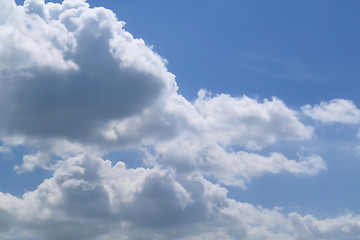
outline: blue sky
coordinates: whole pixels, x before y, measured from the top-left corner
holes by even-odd
[[[356,27],[360,21],[358,1],[349,1],[345,4],[338,1],[228,1],[224,4],[217,1],[66,1],[55,4],[38,0],[16,1],[0,0],[4,10],[0,11],[0,126],[0,239],[96,239],[186,239],[360,239],[360,174],[360,102],[359,95],[360,33]]]
[[[119,18],[127,22],[125,28],[137,37],[141,37],[169,62],[168,69],[177,76],[179,92],[191,100],[196,97],[198,89],[205,88],[215,93],[228,93],[238,97],[244,94],[261,99],[276,96],[283,100],[291,107],[300,107],[306,104],[315,104],[337,98],[351,99],[356,105],[360,105],[359,93],[360,35],[355,26],[360,20],[359,12],[360,2],[352,1],[348,4],[343,4],[336,1],[276,1],[276,3],[267,1],[229,1],[225,3],[214,1],[181,2],[147,1],[125,1],[114,5],[112,1],[88,2],[98,6],[102,5],[115,10]],[[296,178],[287,176],[269,176],[256,180],[252,187],[238,194],[234,193],[236,197],[252,200],[259,204],[271,207],[278,205],[282,206],[303,205],[305,213],[309,211],[317,211],[321,214],[335,214],[347,208],[358,212],[360,197],[353,184],[360,181],[357,172],[360,168],[359,157],[340,150],[345,141],[357,141],[352,133],[358,128],[334,125],[322,127],[316,132],[323,139],[318,141],[327,160],[332,162],[328,172],[311,179]],[[261,194],[266,189],[277,194]]]
[[[215,93],[230,93],[236,95],[244,94],[263,97],[277,96],[295,106],[327,100],[350,97],[356,102],[357,90],[354,86],[359,72],[357,68],[359,61],[359,34],[355,27],[359,19],[358,13],[359,5],[358,1],[352,1],[348,4],[340,4],[336,1],[290,1],[279,1],[275,3],[264,1],[229,1],[225,4],[217,1],[177,2],[149,1],[125,1],[115,5],[110,1],[94,2],[89,3],[106,5],[117,12],[120,19],[124,19],[127,23],[126,27],[134,36],[144,38],[158,52],[169,61],[168,69],[177,76],[180,92],[193,99],[199,88],[208,88]]]

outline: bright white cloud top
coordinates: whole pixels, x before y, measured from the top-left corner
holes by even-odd
[[[329,103],[325,102],[321,102],[320,105],[316,105],[312,107],[309,105],[305,105],[302,109],[303,112],[310,117],[321,122],[328,123],[332,123],[355,124],[360,124],[360,111],[355,105],[352,101],[343,99],[333,99]]]
[[[304,114],[318,121],[359,124],[360,112],[350,100],[337,99],[312,107],[308,104],[299,110],[293,109],[276,97],[261,101],[246,96],[236,97],[226,94],[211,95],[210,91],[200,90],[196,99],[192,102],[179,94],[174,75],[167,70],[166,61],[145,44],[142,39],[137,39],[124,29],[124,22],[119,21],[111,10],[103,8],[92,8],[83,0],[65,0],[62,4],[45,3],[41,0],[26,0],[23,6],[18,6],[11,0],[0,0],[0,122],[1,152],[15,151],[20,146],[34,149],[31,153],[22,154],[22,165],[15,165],[13,170],[20,174],[40,168],[53,172],[52,177],[46,179],[33,191],[27,191],[21,198],[8,193],[0,193],[0,239],[24,239],[55,240],[59,239],[95,240],[118,239],[181,239],[185,240],[206,239],[337,239],[344,237],[360,237],[360,215],[348,213],[335,217],[323,219],[294,212],[285,214],[280,208],[266,209],[227,196],[229,186],[245,189],[252,180],[270,174],[286,173],[309,178],[327,170],[327,161],[314,151],[295,159],[282,152],[281,144],[299,144],[313,141],[315,128],[304,121]],[[134,150],[141,152],[143,165],[130,170],[120,158],[115,162],[103,159],[108,152]]]

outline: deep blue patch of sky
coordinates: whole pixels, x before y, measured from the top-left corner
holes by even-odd
[[[9,193],[15,196],[20,197],[27,191],[32,191],[36,189],[38,185],[42,183],[44,179],[50,178],[52,176],[52,172],[39,168],[35,168],[34,171],[26,172],[18,174],[14,169],[16,165],[20,166],[22,164],[22,160],[23,156],[34,152],[26,147],[13,147],[11,152],[0,153],[0,167],[1,171],[0,178],[0,192],[5,193]]]
[[[92,5],[100,5],[114,10],[117,14],[118,18],[127,22],[126,29],[137,37],[141,37],[158,52],[169,61],[169,70],[175,74],[182,94],[191,99],[195,98],[198,88],[206,88],[216,93],[230,93],[234,95],[246,94],[252,96],[268,97],[277,96],[294,106],[300,106],[306,103],[314,103],[335,98],[350,98],[358,103],[360,86],[358,82],[360,57],[360,32],[356,30],[356,23],[360,22],[360,1],[350,1],[345,4],[334,1],[229,1],[225,3],[217,1],[126,1],[116,2],[105,0],[101,1],[88,1]]]

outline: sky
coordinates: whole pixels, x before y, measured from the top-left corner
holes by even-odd
[[[239,239],[250,240],[264,239],[289,240],[316,239],[352,240],[360,239],[360,124],[360,69],[360,33],[356,27],[360,21],[358,1],[271,1],[152,1],[68,0],[55,2],[39,0],[0,0],[0,149],[0,239],[13,240],[109,240],[168,239],[191,240]]]

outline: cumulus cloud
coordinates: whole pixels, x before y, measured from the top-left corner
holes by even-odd
[[[102,133],[104,138],[115,141],[124,142],[136,142],[143,141],[147,143],[154,139],[172,139],[177,136],[190,133],[211,142],[215,142],[224,145],[235,145],[243,147],[250,150],[260,150],[264,147],[279,141],[298,141],[311,139],[313,132],[313,128],[305,125],[299,120],[298,113],[290,109],[280,100],[275,98],[270,101],[265,99],[263,103],[245,96],[241,98],[235,98],[225,94],[216,95],[212,97],[206,90],[200,90],[198,94],[198,98],[192,103],[188,101],[182,96],[177,94],[173,94],[165,99],[161,104],[155,104],[150,108],[139,114],[120,121],[112,121],[103,128]]]
[[[263,156],[259,154],[243,151],[239,151],[229,150],[225,147],[209,141],[205,138],[200,138],[196,135],[189,135],[170,141],[160,143],[156,146],[155,151],[150,150],[146,151],[147,155],[146,161],[151,165],[173,166],[179,172],[188,173],[194,171],[202,172],[202,175],[215,177],[221,183],[246,188],[246,183],[250,182],[253,178],[261,176],[265,174],[276,174],[282,172],[289,172],[298,175],[314,175],[323,170],[328,169],[325,162],[319,155],[311,155],[305,158],[301,158],[297,161],[286,158],[283,154],[274,152],[267,156]]]
[[[63,51],[73,44],[70,33],[69,35],[62,25],[55,22],[46,22],[43,15],[45,10],[43,1],[25,1],[24,7],[17,7],[13,1],[7,1],[3,0],[1,3],[3,7],[4,14],[1,14],[1,27],[0,42],[1,40],[0,67],[1,73],[7,75],[12,75],[14,70],[24,70],[37,67],[48,67],[57,70],[73,69],[77,67],[73,61],[65,59]]]
[[[274,98],[270,101],[266,99],[262,103],[248,97],[236,98],[226,94],[221,94],[214,97],[210,97],[208,91],[202,90],[198,92],[198,98],[194,104],[199,113],[204,117],[206,126],[206,133],[209,132],[207,138],[214,138],[219,142],[223,144],[232,144],[235,142],[249,149],[258,149],[265,145],[273,143],[280,140],[306,140],[311,138],[313,129],[302,124],[299,120],[296,112],[288,108],[281,100]]]
[[[312,118],[321,122],[329,124],[332,123],[355,124],[360,124],[360,111],[352,101],[344,99],[334,99],[329,102],[322,102],[318,105],[313,106],[307,105],[303,106],[302,109],[303,113]]]
[[[174,233],[178,231],[185,226],[191,227],[189,220],[199,222],[207,219],[214,209],[211,205],[207,206],[207,198],[216,197],[217,191],[207,193],[199,180],[183,180],[191,185],[187,187],[180,184],[173,172],[159,169],[126,169],[124,163],[120,162],[113,166],[111,162],[96,158],[82,155],[59,162],[52,178],[45,181],[34,191],[25,193],[21,200],[8,194],[0,194],[0,207],[15,217],[14,228],[20,228],[27,232],[38,232],[40,238],[53,239],[88,239],[92,237],[100,240],[100,236],[112,233],[112,229],[120,228],[128,231],[139,228],[145,230],[132,233],[131,239],[137,239],[141,236],[146,236],[146,231],[153,231],[152,235],[169,228],[174,228]]]
[[[173,171],[159,168],[147,169],[141,168],[127,169],[124,163],[120,162],[114,165],[110,161],[86,155],[79,155],[58,163],[52,178],[45,180],[36,190],[25,193],[20,199],[9,194],[0,194],[0,210],[11,220],[0,228],[2,235],[6,232],[14,238],[61,239],[182,239],[229,239],[334,239],[338,236],[355,236],[360,233],[359,215],[343,215],[336,218],[320,220],[311,215],[304,216],[297,213],[285,214],[277,208],[271,210],[236,201],[228,198],[226,189],[205,179],[201,175],[196,173],[186,176],[179,176]]]
[[[238,186],[245,188],[247,183],[253,178],[269,173],[274,174],[285,171],[296,174],[313,175],[322,170],[326,170],[326,163],[320,156],[314,155],[299,161],[290,160],[280,153],[275,152],[266,157],[259,154],[235,150],[241,148],[252,151],[260,150],[264,147],[280,141],[298,141],[311,139],[314,129],[300,122],[297,112],[288,108],[282,101],[275,98],[270,101],[266,100],[262,103],[248,97],[236,98],[223,94],[212,96],[204,90],[200,90],[197,99],[192,103],[177,94],[172,94],[162,106],[156,105],[141,114],[123,120],[110,122],[103,130],[103,137],[122,144],[134,142],[142,142],[145,146],[145,162],[151,166],[161,165],[173,167],[176,171],[188,173],[194,171],[199,171],[206,175],[215,177],[222,183]]]
[[[37,167],[39,167],[45,169],[49,168],[49,165],[50,157],[47,153],[41,152],[37,152],[36,154],[32,154],[23,156],[23,161],[21,166],[15,166],[14,168],[17,172],[18,173],[22,173],[28,171],[32,171]]]
[[[1,91],[0,118],[3,134],[16,134],[42,138],[64,138],[76,141],[90,141],[96,139],[98,129],[110,120],[122,119],[141,112],[160,97],[176,90],[174,76],[166,71],[165,61],[155,53],[140,39],[135,39],[123,29],[124,23],[117,20],[113,12],[102,8],[91,9],[85,1],[65,1],[61,4],[46,4],[42,1],[27,0],[22,7],[9,6],[7,15],[1,23],[0,46]]]
[[[266,146],[281,141],[310,140],[313,129],[300,122],[297,112],[289,108],[280,100],[275,98],[261,102],[247,97],[235,98],[225,94],[213,96],[205,90],[200,90],[197,98],[193,103],[178,94],[174,76],[166,70],[165,60],[155,53],[140,39],[134,39],[131,34],[124,30],[124,22],[118,21],[114,13],[104,8],[92,8],[84,1],[65,1],[61,4],[46,3],[42,1],[26,0],[23,6],[8,5],[11,13],[4,17],[2,25],[3,31],[2,46],[7,49],[7,55],[0,56],[2,73],[0,93],[0,120],[2,124],[0,130],[5,145],[9,147],[16,144],[31,145],[46,155],[53,154],[64,156],[64,152],[98,151],[102,153],[112,149],[145,146],[155,149],[159,158],[158,163],[176,162],[171,166],[177,166],[177,160],[170,154],[165,153],[167,148],[172,149],[171,144],[183,143],[182,149],[186,149],[186,145],[192,144],[197,147],[191,152],[192,156],[183,157],[190,165],[198,166],[199,157],[212,159],[209,168],[215,169],[224,161],[223,173],[219,174],[209,170],[208,175],[215,175],[225,183],[244,186],[253,177],[269,172],[274,173],[289,171],[295,173],[312,174],[325,169],[323,161],[319,156],[316,164],[301,168],[297,167],[290,168],[293,162],[280,154],[274,154],[269,157],[243,152],[229,152],[226,148],[234,146],[252,150],[260,150]],[[17,172],[31,171],[36,167],[47,168],[49,158],[36,155],[24,156],[23,165],[14,167]],[[268,159],[269,163],[282,161],[281,167],[263,168],[261,159]],[[256,158],[260,164],[253,164],[252,173],[245,173],[246,164]],[[236,163],[244,173],[231,174],[231,165]],[[26,42],[34,42],[32,47],[21,43]],[[53,55],[43,57],[42,52]],[[16,60],[21,57],[24,62]]]
[[[168,72],[165,65],[166,61],[148,47],[142,39],[134,39],[131,34],[124,30],[124,22],[118,21],[113,11],[102,8],[92,8],[84,1],[65,1],[61,4],[47,3],[43,1],[27,0],[22,7],[6,3],[8,13],[3,15],[0,42],[5,51],[1,51],[0,62],[1,76],[0,87],[0,131],[2,138],[21,137],[27,143],[36,143],[37,147],[51,143],[55,145],[60,141],[69,141],[76,144],[118,148],[136,145],[147,144],[178,136],[179,132],[196,131],[211,141],[226,145],[236,144],[246,148],[259,150],[265,146],[281,140],[306,140],[310,138],[313,130],[299,121],[297,114],[278,99],[266,100],[262,103],[248,97],[236,98],[223,94],[212,97],[204,90],[200,90],[198,98],[193,104],[178,94],[174,75]]]

